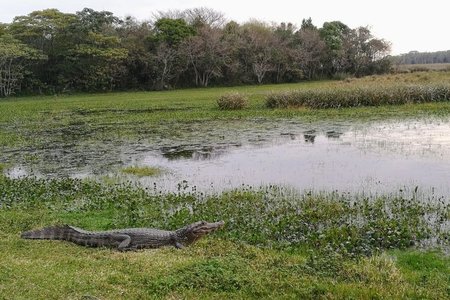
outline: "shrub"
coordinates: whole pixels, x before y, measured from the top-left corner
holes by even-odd
[[[299,90],[275,93],[272,93],[266,96],[266,106],[270,108],[303,107],[318,108],[335,108],[365,106],[394,105],[414,103],[450,101],[450,85],[394,85],[396,86],[378,87],[346,87],[330,89],[312,90]]]
[[[245,96],[237,92],[233,92],[222,95],[217,101],[217,102],[219,109],[226,110],[231,110],[242,109],[248,106],[248,98]]]

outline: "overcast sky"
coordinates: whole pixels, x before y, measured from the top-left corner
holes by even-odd
[[[377,37],[386,39],[392,43],[392,53],[396,54],[408,52],[412,50],[429,51],[450,50],[450,0],[429,0],[425,1],[409,0],[276,0],[269,1],[217,0],[98,0],[94,1],[82,0],[71,1],[67,0],[0,0],[1,5],[0,16],[0,22],[8,23],[12,21],[14,16],[25,15],[35,10],[50,8],[56,8],[63,12],[75,12],[87,7],[97,10],[108,10],[120,17],[131,15],[140,20],[149,19],[157,10],[180,9],[199,7],[209,7],[224,13],[228,19],[243,22],[253,18],[267,21],[300,23],[303,18],[311,17],[315,25],[320,27],[325,21],[339,20],[353,28],[359,26],[370,26],[372,31]]]

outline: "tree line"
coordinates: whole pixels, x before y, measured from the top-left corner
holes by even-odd
[[[125,90],[156,90],[196,86],[277,83],[337,77],[346,74],[358,76],[387,72],[390,68],[389,43],[382,39],[375,38],[367,27],[352,28],[339,21],[326,22],[319,29],[310,19],[303,19],[299,28],[290,23],[270,24],[256,20],[241,24],[226,20],[223,14],[208,8],[198,8],[154,13],[152,21],[139,21],[131,17],[121,19],[109,12],[86,8],[76,13],[64,13],[54,9],[35,11],[25,16],[18,16],[9,24],[0,24],[0,97],[16,94],[56,93]]]
[[[427,64],[446,63],[450,63],[450,50],[446,51],[428,52],[409,51],[411,52],[404,54],[393,57],[393,62],[397,64]]]

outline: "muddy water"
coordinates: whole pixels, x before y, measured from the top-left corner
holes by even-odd
[[[261,120],[199,123],[166,125],[166,134],[145,132],[135,141],[104,140],[97,143],[80,138],[76,141],[71,140],[70,145],[62,142],[52,149],[42,149],[38,151],[30,151],[34,159],[30,161],[17,159],[18,163],[7,171],[13,177],[30,174],[47,177],[58,176],[89,177],[116,176],[121,180],[135,180],[157,189],[174,191],[180,188],[217,191],[244,186],[274,185],[289,186],[302,190],[312,190],[377,193],[396,192],[403,190],[417,190],[425,195],[431,194],[450,195],[450,123],[445,120],[413,120],[355,123],[304,123],[300,121],[284,120],[271,121]],[[140,178],[122,175],[119,169],[127,165],[160,167],[166,171],[163,176]]]

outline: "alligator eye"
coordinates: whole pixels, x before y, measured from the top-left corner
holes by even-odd
[[[201,225],[206,225],[206,221],[201,221]]]

